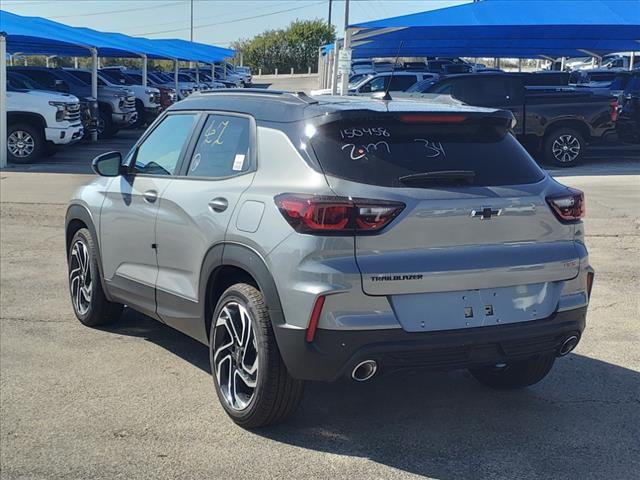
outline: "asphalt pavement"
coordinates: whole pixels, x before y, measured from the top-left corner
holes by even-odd
[[[109,149],[127,150],[140,132],[123,132],[110,144],[79,144],[35,167],[10,168],[0,172],[0,479],[156,479],[244,478],[393,479],[417,478],[456,479],[637,479],[640,468],[640,278],[640,154],[602,150],[592,153],[584,166],[550,172],[567,184],[585,190],[587,201],[586,232],[591,261],[597,273],[584,339],[573,353],[558,361],[551,374],[538,385],[518,392],[496,392],[479,385],[466,371],[446,373],[406,372],[364,383],[309,384],[300,408],[287,424],[250,432],[233,425],[218,404],[209,372],[207,348],[170,328],[128,309],[118,325],[104,329],[87,329],[75,319],[68,299],[63,224],[67,199],[75,187],[89,180],[89,161],[96,154]]]

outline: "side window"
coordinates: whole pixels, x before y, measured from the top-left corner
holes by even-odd
[[[197,114],[174,114],[166,117],[151,133],[138,148],[135,157],[134,169],[136,173],[159,175],[174,175],[181,153],[189,137],[196,119]]]
[[[213,114],[208,117],[204,127],[195,147],[187,173],[188,176],[194,176],[216,178],[223,178],[239,174],[247,171],[251,168],[250,153],[250,122],[248,118],[225,115]]]
[[[416,83],[417,79],[416,75],[401,75],[395,76],[391,79],[391,84],[389,90],[392,91],[403,91],[407,89],[411,86]]]
[[[359,88],[360,93],[375,92],[384,91],[386,82],[390,78],[387,76],[379,76],[381,77],[376,77],[372,79]]]
[[[431,93],[445,94],[452,95],[453,91],[453,83],[451,82],[443,82],[432,89]]]

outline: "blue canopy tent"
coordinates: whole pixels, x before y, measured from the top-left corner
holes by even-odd
[[[177,82],[178,61],[217,61],[234,54],[232,50],[184,41],[166,41],[127,36],[119,33],[105,33],[90,29],[73,27],[39,17],[25,17],[0,10],[0,100],[0,118],[6,119],[5,103],[6,93],[6,53],[37,54],[68,56],[92,56],[93,61],[92,84],[92,94],[97,97],[97,57],[143,57],[143,72],[146,72],[147,58],[168,59],[175,61],[175,78]],[[1,121],[0,126],[0,167],[6,166],[6,121]],[[146,85],[146,73],[142,80]]]
[[[547,0],[485,0],[480,2],[351,25],[354,58],[372,57],[407,56],[482,56],[526,58],[572,56],[601,56],[611,52],[639,50],[640,46],[640,0],[591,0],[587,1]]]

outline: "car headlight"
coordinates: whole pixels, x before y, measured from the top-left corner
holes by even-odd
[[[49,101],[49,104],[57,108],[56,114],[55,119],[56,117],[56,121],[60,122],[64,120],[67,109],[67,104],[63,102]]]

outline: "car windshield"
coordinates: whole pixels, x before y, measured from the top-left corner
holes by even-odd
[[[100,70],[100,74],[107,78],[110,81],[116,84],[120,84],[125,85],[129,83],[127,77],[119,71],[113,70]]]
[[[44,86],[43,86],[34,80],[26,76],[16,73],[12,72],[8,72],[7,77],[7,86],[11,89],[38,90],[46,90]]]

